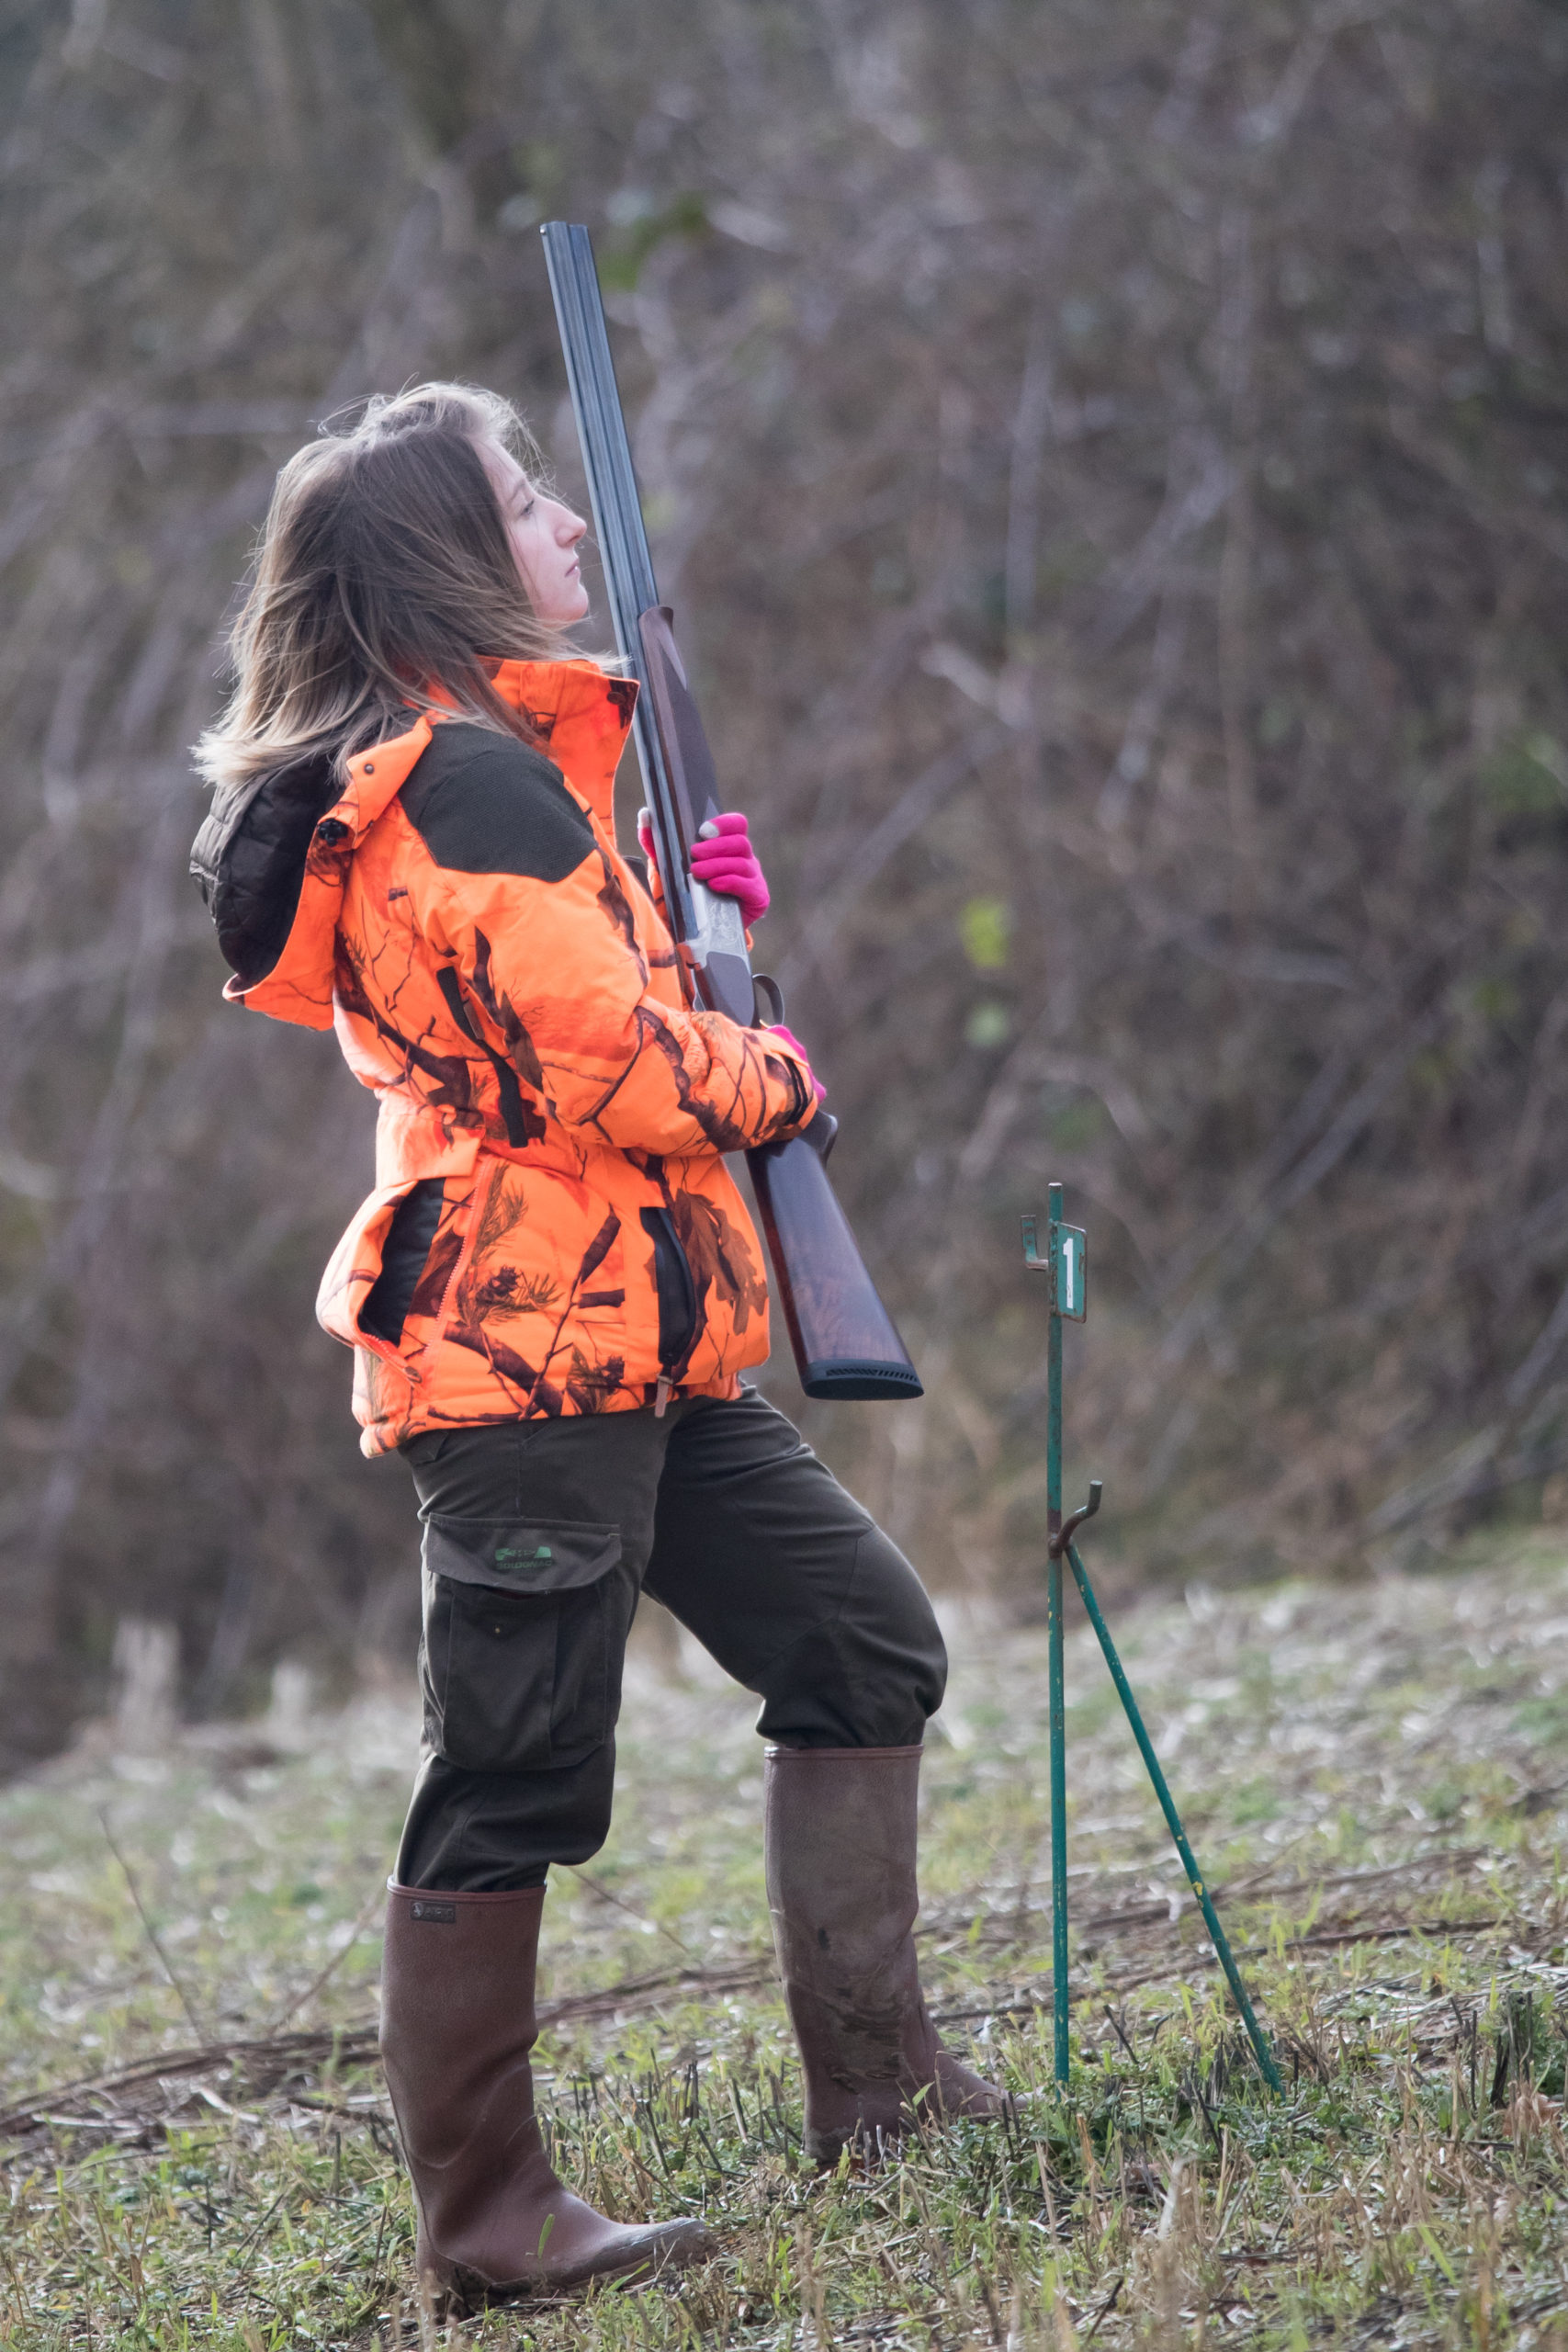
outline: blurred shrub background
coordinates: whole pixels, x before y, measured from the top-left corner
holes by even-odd
[[[1561,654],[1568,582],[1568,10],[1546,0],[12,0],[0,15],[6,354],[0,373],[0,702],[6,754],[0,894],[0,1743],[12,1758],[50,1747],[98,1696],[121,1615],[175,1622],[186,1709],[233,1707],[282,1651],[333,1665],[412,1647],[414,1533],[404,1475],[356,1456],[345,1359],[310,1319],[319,1267],[369,1179],[373,1107],[321,1039],[221,1007],[221,967],[185,865],[201,805],[184,750],[218,700],[220,632],[277,464],[341,401],[433,373],[473,377],[524,401],[573,497],[582,490],[535,224],[552,214],[588,220],[599,244],[662,586],[678,609],[725,775],[754,817],[776,893],[762,943],[844,1120],[838,1180],[927,1375],[927,1402],[805,1419],[936,1583],[1027,1607],[1040,1555],[1043,1302],[1022,1273],[1017,1222],[1055,1175],[1091,1237],[1095,1319],[1073,1342],[1072,1460],[1109,1480],[1101,1553],[1134,1577],[1416,1566],[1481,1512],[1561,1510],[1568,1464],[1568,705]]]

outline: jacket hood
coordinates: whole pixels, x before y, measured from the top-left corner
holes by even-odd
[[[233,972],[224,996],[314,1029],[332,1027],[335,927],[349,865],[359,842],[401,788],[430,741],[440,714],[423,713],[406,731],[352,758],[340,793],[330,759],[318,754],[219,790],[193,846],[190,867],[216,924],[220,947]],[[613,822],[613,782],[637,699],[636,681],[610,676],[590,661],[546,663],[505,662],[492,679],[498,694],[527,718],[538,741],[577,794],[607,828]]]
[[[296,913],[311,833],[340,795],[332,762],[322,754],[219,788],[191,851],[191,870],[215,923],[220,951],[243,986],[262,978],[276,964]]]

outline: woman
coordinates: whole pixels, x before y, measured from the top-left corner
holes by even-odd
[[[234,974],[228,997],[285,1020],[335,1030],[352,1069],[378,1096],[377,1185],[331,1261],[318,1304],[324,1328],[354,1348],[363,1450],[403,1453],[423,1520],[424,1751],[389,1896],[381,2046],[419,2209],[418,2259],[457,2308],[604,2274],[640,2275],[714,2250],[697,2223],[615,2224],[565,2190],[550,2168],[532,2106],[536,1955],[547,1866],[588,1860],[608,1834],[623,1651],[640,1590],[652,1592],[763,1705],[767,1884],[785,1991],[806,2071],[807,2146],[821,2160],[907,2127],[912,2111],[992,2115],[998,2096],[941,2049],[921,1998],[914,1959],[916,1790],[921,1731],[942,1695],[946,1659],[930,1605],[908,1564],[742,1374],[768,1355],[766,1282],[757,1240],[722,1155],[807,1125],[821,1093],[794,1037],[687,1008],[660,904],[615,845],[611,791],[637,689],[564,647],[589,605],[576,560],[585,525],[541,489],[538,458],[506,403],[465,387],[432,385],[381,401],[299,452],[280,475],[232,646],[237,688],[197,756],[218,791],[192,858]],[[693,865],[756,919],[768,895],[742,820],[730,819]]]

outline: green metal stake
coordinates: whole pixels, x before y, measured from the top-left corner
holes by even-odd
[[[1263,2075],[1271,2090],[1283,2097],[1283,2085],[1196,1860],[1097,1598],[1071,1538],[1081,1524],[1098,1512],[1103,1490],[1101,1481],[1090,1482],[1089,1503],[1062,1521],[1062,1320],[1087,1317],[1087,1236],[1062,1221],[1062,1186],[1049,1185],[1046,1249],[1039,1252],[1035,1218],[1022,1219],[1025,1263],[1049,1276],[1047,1383],[1048,1663],[1053,1892],[1053,2009],[1055,2079],[1065,2085],[1069,2068],[1062,1559],[1068,1561],[1168,1827]]]
[[[1283,2086],[1268,2043],[1254,2011],[1212,1899],[1203,1880],[1109,1629],[1075,1545],[1068,1542],[1066,1547],[1067,1558],[1177,1849],[1266,2081],[1274,2092],[1283,2097]]]
[[[1052,1871],[1054,2055],[1055,2080],[1064,2086],[1069,2077],[1068,1942],[1066,1859],[1064,1635],[1064,1591],[1060,1542],[1062,1523],[1062,1326],[1053,1273],[1048,1329],[1047,1452],[1048,1598],[1049,1749]],[[1048,1237],[1053,1245],[1061,1223],[1062,1188],[1055,1183],[1048,1189]]]
[[[1068,1935],[1066,1863],[1062,1471],[1063,1313],[1081,1320],[1083,1291],[1082,1234],[1062,1224],[1062,1187],[1055,1182],[1048,1187],[1047,1243],[1044,1258],[1038,1253],[1036,1222],[1032,1217],[1022,1220],[1027,1262],[1048,1273],[1050,1282],[1047,1374],[1048,1674],[1052,1876],[1054,2053],[1055,2081],[1065,2086],[1070,2072]]]

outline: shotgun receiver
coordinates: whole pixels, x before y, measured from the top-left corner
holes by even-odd
[[[721,808],[714,761],[676,647],[671,610],[660,603],[608,341],[596,268],[587,228],[558,221],[544,223],[542,233],[618,651],[641,687],[632,724],[653,827],[665,904],[689,1000],[748,1026],[784,1016],[775,984],[751,973],[742,919],[734,900],[711,892],[690,874],[689,851],[697,832]],[[802,1385],[811,1397],[903,1399],[923,1394],[917,1373],[868,1273],[825,1169],[837,1125],[820,1107],[806,1132],[786,1142],[753,1148],[746,1157]]]

